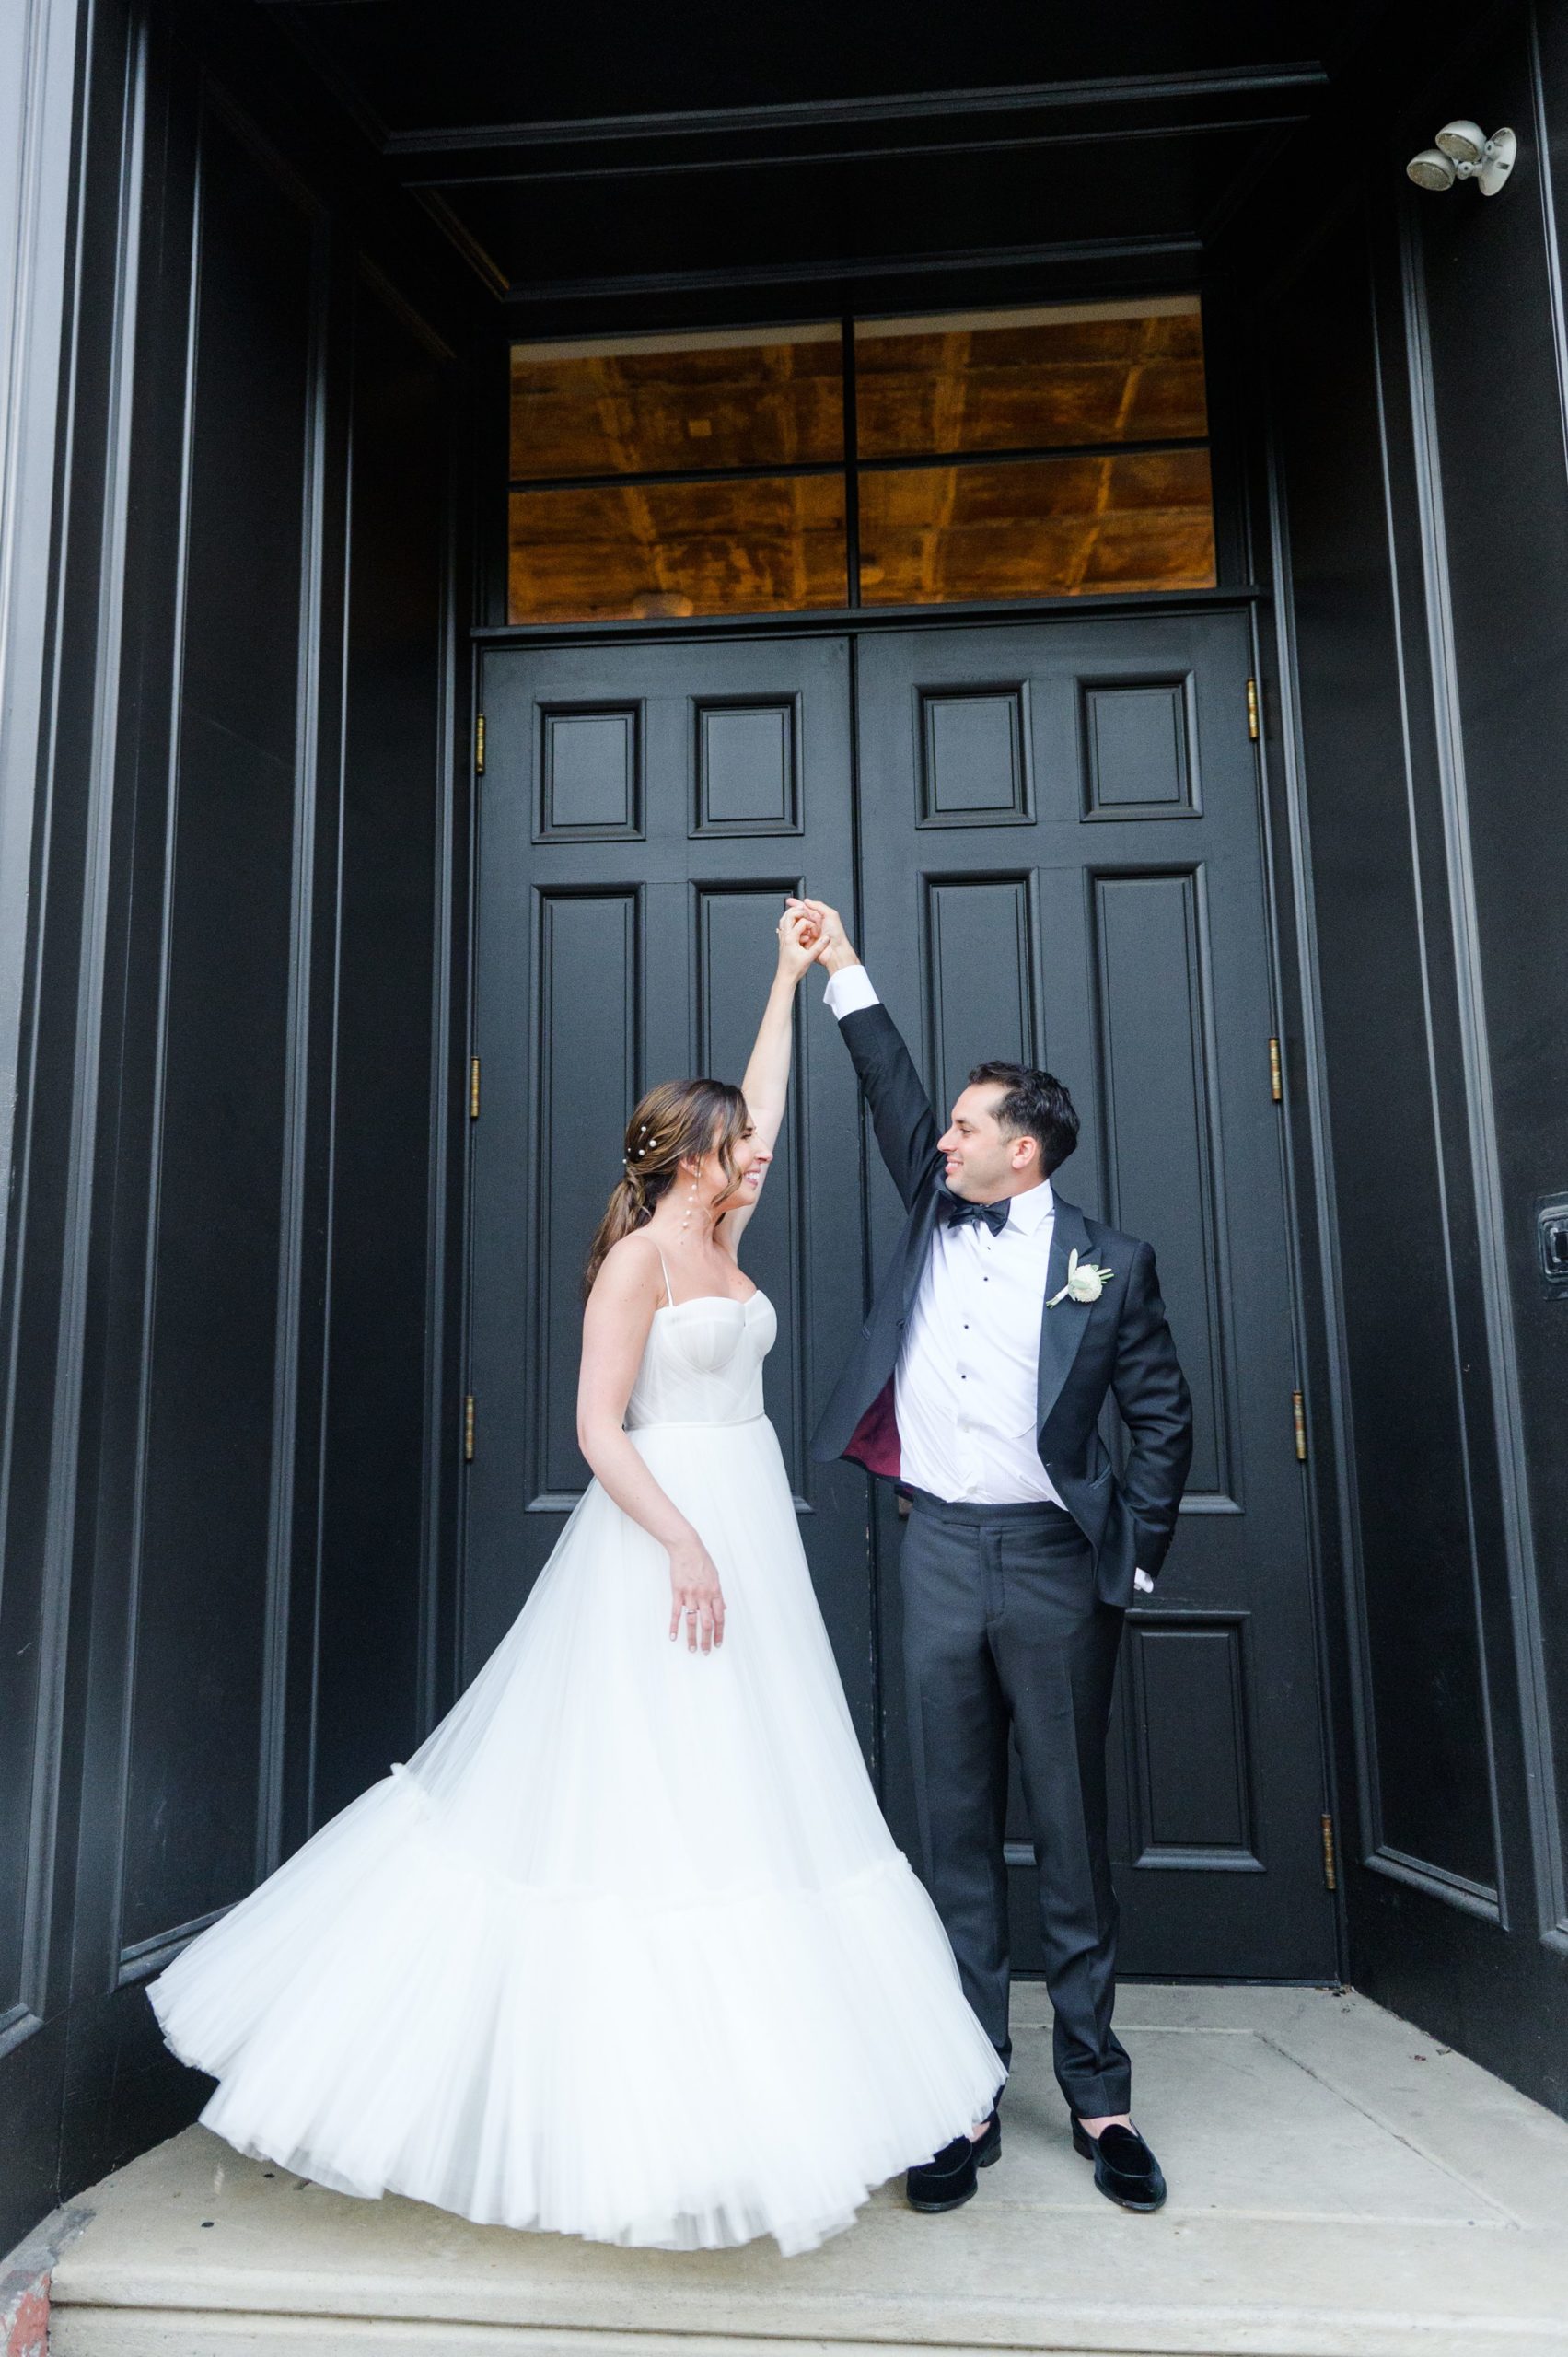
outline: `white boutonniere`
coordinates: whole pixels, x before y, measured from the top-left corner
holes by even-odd
[[[1087,1305],[1097,1301],[1115,1272],[1109,1267],[1100,1267],[1087,1260],[1081,1261],[1074,1248],[1069,1252],[1067,1283],[1045,1303],[1048,1309],[1066,1298]]]

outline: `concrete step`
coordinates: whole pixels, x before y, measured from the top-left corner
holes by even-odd
[[[1049,2014],[1040,1991],[1018,1991],[1005,2154],[973,2202],[947,2217],[917,2217],[889,2187],[867,2204],[854,2230],[789,2261],[769,2242],[717,2254],[631,2251],[470,2223],[401,2198],[355,2202],[238,2155],[203,2129],[191,2129],[81,2197],[94,2216],[54,2270],[51,2357],[887,2357],[897,2350],[941,2357],[1006,2349],[1106,2357],[1568,2357],[1568,2126],[1389,2014],[1344,1991],[1128,1988],[1118,2018],[1135,2061],[1138,2117],[1165,2162],[1172,2198],[1155,2218],[1132,2217],[1102,2200],[1070,2145],[1050,2073]]]

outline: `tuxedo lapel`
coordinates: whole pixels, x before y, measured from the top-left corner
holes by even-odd
[[[1064,1298],[1053,1307],[1042,1307],[1039,1359],[1037,1429],[1043,1429],[1069,1376],[1088,1322],[1090,1307]],[[1057,1195],[1045,1293],[1047,1302],[1067,1283],[1069,1253],[1075,1249],[1081,1259],[1089,1256],[1090,1239],[1081,1210]]]
[[[941,1185],[930,1186],[911,1213],[905,1235],[901,1307],[906,1320],[912,1315],[915,1299],[930,1260],[934,1237],[940,1214]]]

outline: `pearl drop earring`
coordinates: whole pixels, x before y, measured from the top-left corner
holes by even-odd
[[[693,1178],[690,1192],[687,1209],[682,1223],[681,1233],[684,1237],[691,1221],[695,1204],[698,1187],[698,1178]]]

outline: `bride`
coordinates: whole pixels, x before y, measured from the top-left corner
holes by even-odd
[[[477,2220],[672,2248],[736,2244],[767,2232],[790,2254],[849,2225],[870,2189],[983,2121],[1004,2071],[966,2000],[936,1910],[888,1831],[867,1777],[812,1587],[761,1376],[776,1315],[737,1260],[785,1109],[795,991],[821,946],[806,911],[781,919],[778,969],[741,1089],[708,1079],[657,1086],[632,1115],[623,1167],[590,1254],[578,1399],[579,1442],[594,1475],[510,1631],[442,1723],[148,1983],[151,2002],[173,2051],[218,2081],[200,2118],[236,2146],[349,2195],[399,2192]]]

